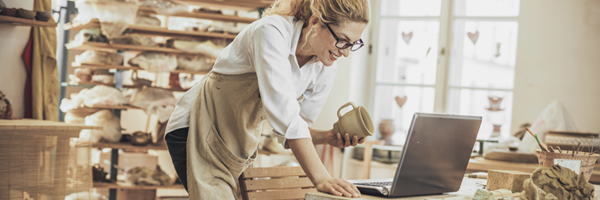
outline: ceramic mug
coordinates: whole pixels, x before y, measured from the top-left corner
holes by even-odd
[[[373,135],[374,131],[374,126],[371,118],[365,107],[361,106],[356,106],[353,102],[349,102],[340,107],[337,113],[338,117],[338,121],[334,123],[334,133],[341,133],[343,138],[347,132],[352,138],[355,134],[359,138]],[[348,106],[352,106],[354,108],[342,116],[340,112],[344,108]]]

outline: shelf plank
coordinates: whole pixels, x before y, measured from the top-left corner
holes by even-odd
[[[112,44],[97,42],[85,42],[79,45],[67,44],[66,43],[67,49],[72,50],[82,50],[82,51],[91,49],[115,51],[115,50],[130,51],[148,51],[168,53],[181,54],[196,54],[194,53],[189,53],[179,49],[162,47],[143,46],[139,45],[116,44]]]
[[[108,109],[119,110],[136,109],[140,109],[138,108],[133,106],[127,105],[118,105],[114,106],[102,105],[95,105],[97,106],[87,107],[83,107],[85,110],[85,108],[100,109]]]
[[[237,35],[233,34],[223,33],[208,32],[198,31],[186,31],[170,30],[166,28],[148,26],[138,25],[131,25],[127,27],[131,33],[134,33],[148,35],[153,35],[171,37],[208,37],[215,38],[234,39]]]
[[[103,85],[107,86],[114,87],[114,84],[93,83],[88,82],[75,84],[71,84],[67,82],[64,82],[60,84],[62,86],[77,87],[92,88],[95,86],[99,85]],[[187,91],[187,89],[179,88],[167,88],[163,87],[149,86],[151,88],[156,88],[163,89],[171,91],[179,91],[183,92]],[[123,88],[143,88],[143,86],[141,85],[124,85]]]
[[[26,26],[45,27],[57,27],[57,23],[39,21],[14,17],[0,15],[0,24],[9,24],[17,26]]]
[[[166,28],[162,27],[147,26],[141,25],[130,25],[126,28],[129,32],[147,35],[151,35],[171,37],[208,37],[213,38],[234,39],[236,36],[236,34],[221,33],[198,31],[186,31],[170,30]],[[66,24],[65,29],[74,31],[89,28],[100,28],[101,25],[97,19],[95,19],[86,24]]]
[[[194,18],[210,20],[215,20],[219,21],[232,22],[251,23],[254,21],[258,20],[258,18],[253,18],[241,17],[229,15],[211,13],[199,12],[181,12],[183,13],[167,14],[160,14],[158,15],[172,16],[179,17]],[[146,12],[158,14],[152,8],[148,7],[139,7],[138,10]]]
[[[117,149],[138,150],[167,150],[167,148],[166,143],[162,142],[158,144],[149,144],[145,146],[135,146],[129,143],[108,143],[100,142],[98,143],[93,143],[92,142],[91,147],[98,148],[108,148]]]
[[[124,66],[120,65],[107,65],[91,63],[83,63],[76,65],[72,64],[72,67],[77,68],[83,68],[104,69],[108,69],[127,70],[145,70],[137,67]],[[165,71],[155,72],[158,73],[179,73],[194,74],[198,74],[203,75],[208,74],[209,71],[203,71],[183,70],[177,70],[177,69],[173,71]],[[147,71],[150,72],[154,72],[152,71]]]
[[[183,185],[181,184],[176,184],[169,186],[156,186],[136,185],[132,185],[128,183],[124,182],[111,183],[101,182],[93,182],[93,187],[97,189],[141,189],[145,190],[154,189],[184,189]]]
[[[267,7],[274,3],[276,1],[268,0],[225,0],[221,1],[211,0],[175,0],[178,2],[198,6],[206,6],[210,7],[226,9],[243,10],[255,10],[255,9]]]
[[[71,66],[75,68],[83,68],[102,69],[108,69],[125,70],[136,70],[139,68],[125,66],[119,65],[107,65],[92,63],[83,63],[79,64],[72,64]]]
[[[53,127],[56,129],[74,130],[79,131],[83,129],[103,129],[103,127],[99,126],[86,125],[80,124],[69,124],[62,122],[57,122],[44,120],[28,119],[16,119],[12,120],[0,119],[0,129],[5,130],[11,130],[26,129],[31,131],[48,130]],[[79,136],[77,134],[75,137]]]
[[[173,71],[170,71],[170,73],[179,73],[190,74],[194,74],[205,75],[209,73],[211,71],[201,71],[185,70],[179,70],[177,69]]]

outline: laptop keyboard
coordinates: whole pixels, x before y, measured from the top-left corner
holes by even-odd
[[[354,183],[354,185],[370,186],[373,187],[381,187],[390,186],[392,185],[392,181],[385,181],[383,182],[376,182],[360,183]]]

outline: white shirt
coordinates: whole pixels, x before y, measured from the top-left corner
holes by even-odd
[[[265,108],[265,113],[268,121],[273,128],[282,144],[288,139],[311,138],[308,127],[316,120],[323,106],[332,87],[338,67],[334,64],[328,67],[316,59],[313,59],[300,68],[295,54],[304,21],[296,20],[292,17],[284,17],[276,15],[260,19],[245,27],[232,42],[222,52],[215,62],[212,71],[220,74],[235,75],[249,73],[256,73],[262,102]],[[185,93],[179,100],[166,128],[166,133],[179,129],[189,127],[190,115],[190,109],[198,94],[202,84],[197,84]],[[297,99],[303,96],[303,100],[299,103]]]

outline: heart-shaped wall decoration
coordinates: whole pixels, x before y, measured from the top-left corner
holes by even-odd
[[[397,105],[401,108],[402,108],[404,104],[405,104],[407,100],[407,96],[402,97],[402,98],[398,96],[395,97],[395,98]]]
[[[497,49],[496,48],[497,52],[495,55],[495,57],[499,57],[501,55],[500,51],[501,45],[501,43],[497,43],[496,45]]]
[[[477,44],[476,43],[479,37],[479,32],[477,31],[474,33],[468,32],[467,34],[470,39],[473,43],[473,44]]]
[[[402,39],[406,42],[407,46],[409,44],[411,39],[412,39],[413,34],[414,33],[410,32],[407,34],[403,32],[402,33]]]

